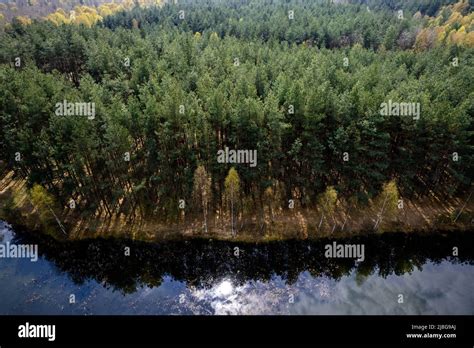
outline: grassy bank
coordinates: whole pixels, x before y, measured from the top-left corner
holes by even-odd
[[[474,206],[471,197],[438,197],[430,195],[411,200],[404,200],[403,206],[393,214],[383,216],[377,225],[379,213],[377,207],[369,203],[364,206],[352,207],[339,202],[331,216],[322,216],[323,212],[315,208],[303,208],[299,207],[258,212],[245,218],[240,215],[236,216],[235,230],[232,234],[229,215],[210,214],[208,221],[208,229],[206,233],[201,215],[182,213],[177,219],[167,220],[154,217],[146,218],[117,214],[108,217],[97,214],[76,213],[70,209],[56,210],[59,221],[50,217],[47,221],[37,207],[33,204],[28,190],[24,181],[14,180],[12,174],[6,174],[0,182],[0,218],[10,223],[20,225],[28,229],[43,231],[59,239],[73,240],[100,237],[123,237],[137,240],[152,241],[203,238],[249,242],[259,242],[292,239],[316,239],[330,236],[344,238],[360,234],[393,232],[420,233],[428,233],[435,230],[452,231],[468,230],[472,228]]]

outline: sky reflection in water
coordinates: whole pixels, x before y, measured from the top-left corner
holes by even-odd
[[[205,273],[207,278],[194,281],[190,277],[185,281],[169,274],[163,276],[159,285],[151,287],[144,285],[147,281],[141,282],[136,289],[127,293],[109,284],[106,272],[101,279],[95,274],[84,272],[82,285],[72,280],[69,272],[62,270],[64,266],[49,260],[49,255],[43,256],[35,263],[22,259],[0,259],[0,314],[216,314],[220,315],[233,314],[474,314],[474,296],[472,290],[474,282],[474,267],[471,262],[453,263],[449,260],[428,261],[419,268],[398,275],[391,273],[384,278],[375,271],[366,276],[354,269],[337,279],[323,274],[317,275],[307,270],[299,272],[295,281],[289,282],[279,274],[243,277],[234,269],[213,273]],[[5,223],[0,223],[1,244],[11,240],[13,235],[11,230]],[[76,295],[76,304],[69,304],[69,294]],[[398,294],[404,294],[404,304],[397,303]],[[142,274],[142,281],[148,275]]]

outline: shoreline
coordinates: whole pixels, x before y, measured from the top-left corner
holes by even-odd
[[[255,243],[291,240],[317,240],[323,238],[348,238],[360,235],[377,234],[392,232],[415,233],[432,233],[432,231],[471,231],[474,224],[473,212],[474,206],[472,200],[466,201],[467,197],[454,197],[447,199],[426,196],[416,200],[405,201],[404,208],[399,210],[394,216],[384,218],[377,228],[372,228],[377,219],[377,211],[369,205],[355,209],[340,204],[331,217],[321,219],[321,213],[315,208],[278,209],[270,216],[269,212],[256,213],[246,218],[239,217],[236,224],[238,228],[236,235],[232,236],[228,217],[220,218],[216,215],[209,216],[208,233],[204,233],[202,222],[197,215],[182,215],[178,221],[161,221],[155,218],[127,221],[130,217],[115,215],[111,217],[58,214],[62,223],[66,227],[67,237],[62,234],[58,225],[54,224],[45,229],[40,223],[38,213],[26,197],[25,184],[11,179],[7,175],[0,183],[0,219],[10,224],[32,231],[41,231],[59,240],[78,240],[115,237],[150,242],[181,240],[208,239],[236,242],[246,242]],[[6,216],[4,208],[9,200],[15,201],[15,210]]]
[[[172,245],[186,245],[194,242],[198,245],[212,243],[217,245],[246,246],[266,246],[290,244],[307,245],[304,243],[327,245],[327,243],[341,245],[349,245],[346,243],[357,243],[363,240],[381,240],[381,238],[413,238],[417,239],[422,238],[441,238],[453,236],[465,236],[474,235],[474,229],[469,228],[461,229],[443,229],[423,230],[403,231],[397,230],[380,233],[375,233],[372,231],[361,231],[352,234],[338,235],[314,236],[304,239],[295,237],[261,240],[237,239],[214,238],[210,235],[199,235],[185,236],[181,234],[175,234],[169,238],[159,238],[152,240],[146,240],[138,238],[133,239],[128,235],[97,235],[74,239],[66,238],[61,238],[38,230],[34,230],[24,225],[11,223],[0,218],[0,223],[3,223],[6,228],[10,230],[22,240],[25,238],[46,243],[52,243],[56,245],[72,245],[86,243],[105,243],[109,242],[122,245],[124,243],[135,243],[135,246]],[[321,253],[325,254],[325,249],[321,249]],[[330,259],[339,257],[326,257]],[[229,252],[233,253],[232,248]]]

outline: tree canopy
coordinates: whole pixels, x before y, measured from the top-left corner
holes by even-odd
[[[376,197],[388,181],[396,180],[400,193],[407,198],[431,192],[456,195],[472,185],[472,134],[474,58],[471,41],[472,11],[463,3],[442,8],[441,0],[435,14],[426,0],[405,8],[402,1],[382,1],[393,5],[394,9],[367,1],[351,1],[347,4],[291,1],[204,1],[122,11],[84,25],[56,25],[50,21],[34,21],[30,24],[15,21],[0,34],[0,159],[20,177],[46,188],[63,207],[73,198],[79,210],[110,215],[117,212],[175,218],[179,200],[198,194],[199,211],[214,211],[223,205],[232,166],[240,182],[240,195],[251,202],[249,212],[260,210],[268,193],[278,187],[279,206],[287,206],[288,199],[296,198],[302,206],[317,205],[319,195],[331,187],[339,198],[357,196],[362,202]],[[217,163],[217,152],[225,148],[257,150],[259,165]],[[57,103],[94,103],[95,117],[57,115]],[[444,27],[452,25],[438,44],[427,44],[419,37],[437,26]],[[400,105],[401,112],[382,115],[379,109],[383,103]],[[419,105],[419,117],[405,112],[411,105]],[[211,192],[197,190],[195,182],[209,184]],[[404,8],[404,19],[397,18],[398,8]],[[443,19],[433,24],[425,15]]]

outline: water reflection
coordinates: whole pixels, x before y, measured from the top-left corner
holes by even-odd
[[[126,293],[132,293],[142,286],[156,287],[162,284],[164,276],[171,276],[174,280],[183,281],[190,287],[203,288],[215,288],[217,292],[223,293],[230,292],[233,287],[246,284],[249,280],[269,281],[275,276],[279,276],[283,282],[289,285],[294,284],[302,273],[306,272],[313,277],[327,277],[338,280],[355,272],[357,282],[362,283],[367,276],[375,273],[384,278],[392,274],[401,275],[421,269],[426,262],[439,263],[445,259],[453,263],[474,263],[474,236],[470,233],[457,233],[429,235],[399,234],[372,235],[349,239],[347,243],[364,243],[366,251],[366,259],[359,263],[351,259],[329,259],[324,257],[324,245],[331,241],[325,240],[316,242],[298,241],[278,242],[266,244],[230,244],[225,242],[196,240],[191,242],[171,242],[156,244],[110,239],[59,243],[47,237],[18,231],[13,243],[39,243],[39,254],[47,260],[51,261],[59,270],[67,273],[75,283],[81,284],[90,279],[94,279],[103,284]],[[451,257],[453,246],[460,248],[459,257]],[[233,250],[236,245],[242,250],[239,257],[234,256]],[[126,257],[124,251],[126,247],[130,247],[131,255]]]
[[[18,231],[13,235],[10,229],[0,224],[0,232],[5,242],[12,238],[15,243],[39,244],[40,259],[36,264],[23,260],[2,260],[0,266],[0,282],[5,285],[0,290],[0,313],[21,314],[26,313],[51,314],[55,313],[80,314],[398,314],[474,314],[474,297],[470,290],[474,281],[474,238],[472,233],[458,233],[425,235],[387,234],[352,238],[346,243],[365,243],[365,260],[359,263],[349,259],[328,259],[324,257],[324,245],[332,241],[326,240],[316,242],[300,241],[279,242],[264,244],[232,244],[223,242],[202,240],[150,244],[123,240],[100,240],[59,243],[40,234]],[[66,300],[70,293],[75,293],[78,301],[73,307]],[[401,305],[396,302],[398,293],[405,293],[406,303]],[[459,247],[459,257],[451,257],[453,246]],[[241,249],[239,258],[233,255],[235,245]],[[125,247],[130,247],[131,256],[124,256]]]

